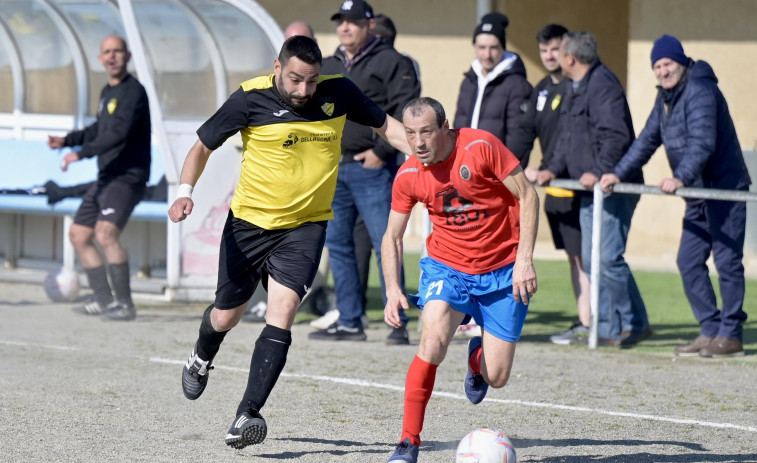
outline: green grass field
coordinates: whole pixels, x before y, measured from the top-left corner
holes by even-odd
[[[687,342],[699,334],[699,329],[684,293],[680,277],[677,273],[642,271],[633,272],[645,302],[654,334],[650,339],[640,344],[636,349],[650,351],[671,352],[675,345]],[[549,342],[549,336],[565,330],[577,317],[575,302],[572,292],[567,261],[535,261],[539,290],[533,299],[522,334],[521,342]],[[744,336],[744,347],[749,355],[757,352],[757,280],[747,279],[744,309],[750,317],[745,325]],[[367,314],[370,320],[377,323],[383,321],[383,301],[373,258],[369,283]],[[418,269],[419,255],[407,253],[405,257],[406,284],[408,292],[416,292],[419,274]],[[415,330],[419,313],[418,309],[412,309],[409,314],[411,321],[410,329]],[[717,295],[719,291],[716,275],[712,281]],[[299,320],[313,319],[311,314],[302,314]]]

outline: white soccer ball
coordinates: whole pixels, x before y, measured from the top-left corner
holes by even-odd
[[[489,429],[476,429],[465,436],[460,442],[457,448],[456,463],[516,463],[516,452],[510,440],[501,431]]]
[[[44,283],[44,288],[47,295],[53,302],[72,302],[78,297],[80,287],[78,277],[75,271],[67,268],[60,268],[50,272],[46,277]]]

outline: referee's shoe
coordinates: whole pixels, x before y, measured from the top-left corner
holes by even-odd
[[[106,310],[101,315],[101,319],[115,321],[133,321],[136,317],[136,310],[133,304],[119,301],[115,301],[106,307]]]

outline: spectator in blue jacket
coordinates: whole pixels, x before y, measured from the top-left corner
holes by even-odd
[[[559,59],[562,72],[571,82],[561,110],[557,141],[552,158],[547,166],[537,174],[537,183],[544,184],[567,171],[569,178],[578,180],[587,190],[591,190],[603,174],[611,173],[634,139],[634,134],[630,112],[623,88],[617,78],[598,58],[596,38],[591,34],[586,32],[571,32],[564,35],[560,48]],[[652,335],[643,300],[630,269],[624,258],[629,228],[640,195],[609,195],[603,200],[600,275],[599,282],[590,282],[600,284],[599,318],[597,328],[601,345],[630,347]],[[593,197],[589,192],[581,191],[580,217],[582,262],[587,273],[591,276],[591,255],[593,228]],[[643,182],[641,168],[630,170],[628,176],[634,181]]]
[[[660,145],[664,144],[673,176],[662,180],[658,187],[665,193],[672,193],[684,186],[747,191],[751,182],[727,104],[717,85],[718,81],[710,65],[704,61],[695,61],[686,56],[679,40],[671,35],[664,35],[655,41],[651,55],[652,67],[659,84],[655,105],[643,131],[611,173],[602,176],[601,185],[605,191],[611,191],[614,184],[629,179],[629,173],[636,171],[647,162]],[[748,315],[742,310],[745,292],[744,268],[742,263],[745,235],[746,203],[713,200],[687,199],[677,263],[687,297],[702,331],[692,343],[675,347],[675,354],[681,356],[727,357],[744,355],[742,340],[743,324]],[[706,263],[711,252],[718,272],[723,306],[719,311]]]

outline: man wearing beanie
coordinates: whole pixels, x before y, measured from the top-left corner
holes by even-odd
[[[659,85],[654,107],[644,129],[612,172],[601,178],[602,187],[609,192],[614,184],[626,180],[628,173],[645,165],[660,145],[664,145],[673,176],[662,180],[658,186],[663,192],[673,194],[679,187],[698,187],[747,191],[751,182],[727,104],[717,85],[718,81],[710,65],[703,60],[695,61],[687,57],[679,40],[665,34],[655,41],[651,54],[652,68]],[[700,325],[700,335],[689,344],[677,346],[674,353],[679,356],[724,357],[743,356],[743,324],[748,316],[742,309],[745,293],[744,268],[742,262],[745,236],[746,206],[745,202],[687,199],[677,261],[686,294],[695,316]],[[706,263],[712,252],[718,274],[723,305],[719,311]]]
[[[515,136],[520,126],[526,121],[528,104],[533,88],[527,80],[525,66],[519,55],[506,51],[506,37],[505,30],[509,23],[506,15],[495,12],[484,15],[474,31],[473,44],[476,57],[472,62],[471,67],[464,75],[457,102],[457,108],[453,124],[456,129],[468,127],[485,130],[497,136],[520,161],[523,168],[527,166],[531,145],[521,136]],[[482,335],[480,329],[472,319],[469,324],[459,328],[455,334],[473,337]]]
[[[526,112],[532,89],[526,78],[526,70],[523,62],[517,54],[506,51],[506,36],[505,31],[509,21],[505,15],[495,12],[483,16],[473,35],[473,44],[476,57],[472,62],[471,67],[465,74],[460,89],[454,121],[454,128],[470,127],[486,130],[497,136],[520,161],[524,169],[527,164],[530,147],[523,143],[516,144],[514,133],[516,129],[526,119]]]

